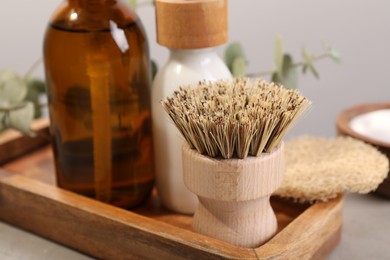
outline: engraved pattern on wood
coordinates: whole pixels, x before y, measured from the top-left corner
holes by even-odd
[[[275,214],[269,202],[270,196],[281,184],[284,170],[284,147],[283,142],[278,149],[269,154],[264,154],[259,157],[249,157],[245,159],[215,159],[200,154],[186,145],[183,146],[184,181],[187,188],[196,194],[199,199],[199,204],[193,219],[193,228],[196,232],[226,241],[237,246],[246,247],[256,247],[264,243],[272,237],[277,231],[277,223]]]

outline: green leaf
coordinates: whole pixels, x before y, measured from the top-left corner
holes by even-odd
[[[22,102],[18,102],[10,104],[9,102],[0,102],[0,112],[8,112],[12,110],[15,110],[20,109],[24,107],[26,103],[24,101]]]
[[[8,100],[0,99],[0,109],[6,109],[10,107],[10,102]]]
[[[25,97],[27,93],[27,89],[26,85],[21,78],[17,73],[13,71],[8,69],[3,69],[5,70],[0,70],[0,99],[6,100],[10,102],[10,103],[22,101]]]
[[[283,66],[283,61],[284,57],[283,52],[283,40],[279,34],[275,39],[275,62],[276,70],[278,74],[282,74]]]
[[[341,56],[337,51],[332,48],[331,47],[328,51],[328,54],[331,59],[336,63],[340,64],[341,62]]]
[[[282,83],[283,85],[290,88],[297,88],[298,82],[298,73],[296,68],[294,65],[293,59],[290,55],[286,54],[283,57],[283,71],[282,76],[283,74]]]
[[[28,91],[33,90],[36,92],[37,92],[40,94],[42,94],[46,92],[46,85],[45,81],[39,79],[33,78],[28,78],[24,80],[27,86]]]
[[[276,83],[280,83],[281,85],[282,80],[280,78],[279,74],[276,72],[274,72],[271,77],[271,81]]]
[[[24,107],[10,111],[8,115],[7,125],[8,127],[16,129],[23,133],[27,135],[32,136],[34,135],[30,128],[32,121],[34,117],[34,107],[32,103],[31,102],[27,102]]]
[[[232,67],[232,75],[235,77],[241,77],[246,75],[247,71],[247,63],[245,59],[241,57],[236,57],[238,58],[234,59]]]
[[[27,85],[27,94],[25,98],[26,101],[31,101],[34,105],[34,118],[36,118],[40,117],[42,113],[40,104],[39,103],[39,98],[42,94],[46,92],[46,85],[44,81],[36,79],[28,78],[25,81]]]
[[[272,77],[272,81],[275,82],[279,83],[286,87],[295,89],[296,87],[297,89],[298,77],[298,72],[294,64],[292,57],[288,54],[284,54],[283,57],[283,62],[282,73],[280,74],[277,72],[273,73]]]
[[[125,0],[126,3],[134,10],[136,10],[138,6],[137,0]]]
[[[155,0],[151,0],[151,4],[155,6],[155,2],[157,2]]]
[[[319,76],[319,75],[317,71],[314,66],[313,62],[313,58],[311,54],[304,48],[302,52],[303,57],[305,62],[305,64],[307,67],[318,80]]]
[[[0,112],[0,132],[6,129],[5,118],[5,114],[4,112]]]
[[[303,75],[304,74],[305,74],[307,70],[308,67],[305,63],[302,68]]]
[[[244,58],[242,59],[246,60],[246,58],[242,47],[240,43],[237,42],[229,44],[225,51],[224,56],[225,63],[229,69],[232,73],[233,75],[233,64],[236,58]]]
[[[158,67],[157,63],[153,60],[151,60],[151,69],[152,79],[153,81],[158,71]]]

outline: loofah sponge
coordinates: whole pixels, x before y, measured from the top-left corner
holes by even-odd
[[[300,202],[313,201],[326,201],[344,192],[367,193],[376,189],[381,182],[386,178],[389,170],[389,163],[388,159],[373,147],[361,141],[349,137],[325,138],[307,136],[303,136],[287,142],[285,146],[286,168],[283,184],[273,195],[293,199]]]

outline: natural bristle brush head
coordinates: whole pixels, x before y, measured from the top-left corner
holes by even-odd
[[[237,78],[232,80],[221,80],[214,82],[203,81],[190,85],[182,86],[170,96],[161,102],[163,106],[191,148],[195,149],[200,153],[211,157],[236,158],[244,159],[248,156],[259,156],[264,152],[269,152],[279,145],[283,138],[296,121],[310,105],[310,101],[296,90],[288,89],[278,84],[267,82],[261,79],[253,80],[246,78]]]

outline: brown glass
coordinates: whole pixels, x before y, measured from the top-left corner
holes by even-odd
[[[44,60],[46,77],[48,85],[49,110],[57,181],[58,186],[124,208],[131,208],[143,202],[150,194],[154,182],[150,103],[150,64],[146,36],[138,18],[128,7],[119,1],[109,0],[70,0],[64,2],[56,11],[50,21],[44,40]]]

